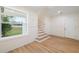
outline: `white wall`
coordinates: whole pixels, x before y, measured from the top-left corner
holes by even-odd
[[[65,23],[65,37],[67,37],[79,40],[79,28],[78,30],[79,26],[79,14],[74,14],[70,15],[66,15],[65,18],[66,16]]]
[[[64,20],[65,22],[65,27],[64,25],[65,29],[65,34],[64,32],[65,36],[66,37],[73,38],[74,39],[78,39],[76,37],[78,36],[76,35],[77,33],[76,27],[77,15],[67,15],[67,17],[66,15]]]
[[[66,14],[68,15],[59,15],[52,18],[50,22],[51,23],[50,28],[50,34],[53,35],[64,37],[64,36],[70,38],[76,39],[79,40],[79,14],[70,14],[72,15]]]
[[[50,25],[52,25],[50,23],[51,21],[49,17],[45,17],[44,19],[45,29],[44,27],[45,33],[46,33],[50,35],[50,31],[51,29]]]
[[[60,36],[64,37],[64,16],[57,16],[52,18],[50,24],[51,22],[50,28],[51,32],[49,33],[52,35]]]
[[[37,23],[38,18],[37,20],[38,16],[37,15],[31,12],[29,13],[28,11],[28,23],[26,28],[29,28],[27,29],[28,31],[26,35],[25,35],[13,38],[7,38],[6,40],[6,38],[2,40],[0,38],[0,52],[7,52],[14,49],[22,46],[29,43],[33,42],[37,36],[37,27],[38,21]]]
[[[31,13],[30,13],[28,17],[28,32],[32,39],[35,38],[33,39],[37,38],[38,28],[38,15]]]

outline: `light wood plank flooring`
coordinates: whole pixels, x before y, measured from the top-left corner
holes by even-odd
[[[53,37],[50,38],[40,43],[38,42],[34,42],[30,44],[24,46],[16,49],[15,50],[8,52],[11,53],[78,53],[79,51],[79,41],[71,39],[61,38],[53,36]]]

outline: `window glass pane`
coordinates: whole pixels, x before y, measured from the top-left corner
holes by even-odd
[[[23,21],[22,17],[18,16],[6,16],[2,18],[3,22],[2,23],[2,37],[12,36],[22,34],[22,26],[23,22],[21,21]],[[7,23],[6,24],[6,22],[7,22]]]

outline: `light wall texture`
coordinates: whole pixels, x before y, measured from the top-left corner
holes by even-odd
[[[49,36],[52,28],[51,27],[51,19],[49,17],[45,17],[44,19],[45,29],[44,27],[45,34],[46,32]]]
[[[51,19],[50,20],[50,32],[48,32],[52,35],[54,35],[58,36],[71,38],[79,40],[79,14],[67,14],[65,15],[60,15],[56,16]]]

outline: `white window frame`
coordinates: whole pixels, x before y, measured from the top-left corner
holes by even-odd
[[[1,40],[4,39],[14,38],[19,37],[25,35],[27,35],[28,29],[28,25],[27,27],[28,22],[27,19],[28,21],[27,14],[26,13],[22,11],[15,8],[7,7],[3,7],[6,8],[13,10],[17,12],[21,12],[22,14],[23,16],[24,14],[25,19],[25,23],[23,23],[22,30],[22,34],[15,35],[6,37],[2,37],[1,30],[2,32],[1,25],[2,22],[1,17],[2,13],[0,11],[0,38]],[[1,10],[1,9],[0,8],[0,10]]]

